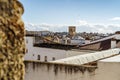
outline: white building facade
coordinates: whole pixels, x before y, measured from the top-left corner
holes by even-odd
[[[50,61],[61,59],[72,56],[78,55],[85,54],[91,51],[87,51],[81,50],[82,51],[74,50],[67,50],[55,49],[47,48],[37,47],[33,46],[34,44],[34,37],[32,36],[26,36],[26,53],[24,58],[26,59],[24,60],[33,60],[37,61],[35,60],[40,61],[47,61],[45,62]],[[91,52],[93,52],[92,50]]]
[[[96,66],[86,65],[82,66],[84,65],[76,65],[72,64],[70,65],[55,63],[49,63],[39,62],[25,61],[26,69],[25,80],[119,80],[120,78],[120,68],[119,70],[120,64],[120,57],[119,53],[118,52],[120,51],[118,48],[116,52],[116,50],[111,50],[111,51],[110,55],[111,53],[113,54],[117,54],[119,55],[117,55],[113,57],[113,56],[109,58],[100,60],[97,61],[97,65]],[[101,55],[96,55],[96,57],[98,57]],[[110,50],[109,50],[107,54],[109,54]],[[106,54],[106,51],[105,52]]]

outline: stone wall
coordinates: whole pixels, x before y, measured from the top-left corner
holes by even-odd
[[[71,65],[61,64],[49,63],[41,62],[29,61],[25,61],[25,72],[26,72],[25,76],[25,80],[94,80],[94,78],[95,72],[97,67],[93,66],[85,66]]]
[[[25,61],[25,72],[26,72],[25,76],[25,80],[120,80],[120,68],[119,70],[120,64],[120,59],[118,58],[119,59],[115,61],[113,60],[115,59],[111,59],[114,61],[99,61],[97,63],[97,67],[93,66],[83,65],[85,66],[81,65],[83,66],[71,65],[61,64],[49,63],[39,62],[29,61]]]
[[[0,0],[0,80],[23,80],[24,78],[24,69],[23,58],[25,51],[24,34],[24,24],[21,19],[21,15],[23,14],[24,10],[22,4],[17,0]]]

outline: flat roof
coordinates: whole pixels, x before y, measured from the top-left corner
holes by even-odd
[[[107,58],[99,61],[102,62],[120,62],[120,54],[109,58]]]

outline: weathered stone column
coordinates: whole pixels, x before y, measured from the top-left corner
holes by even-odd
[[[21,15],[23,14],[24,10],[22,4],[17,0],[0,0],[0,80],[23,80],[24,78],[24,70],[23,57],[25,53],[25,49],[24,36],[24,24],[21,19]]]

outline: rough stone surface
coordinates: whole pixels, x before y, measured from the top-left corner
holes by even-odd
[[[25,53],[25,49],[24,36],[24,24],[21,19],[21,15],[23,14],[24,10],[22,5],[19,1],[15,0],[0,0],[0,80],[23,80],[24,78],[24,70],[23,57]]]

